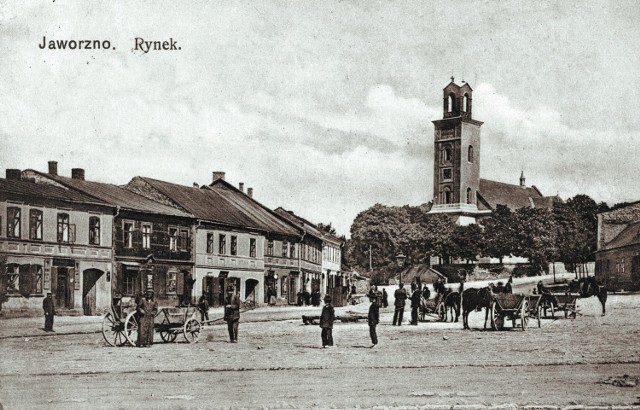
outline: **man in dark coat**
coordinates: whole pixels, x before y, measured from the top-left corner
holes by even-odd
[[[411,298],[411,325],[418,325],[418,312],[421,302],[421,292],[419,288],[415,286],[412,293]]]
[[[394,294],[395,300],[394,304],[395,308],[393,319],[393,325],[401,326],[405,306],[405,302],[407,298],[407,293],[404,288],[404,284],[400,283],[398,288]]]
[[[192,302],[191,297],[192,299],[192,290],[196,280],[193,278],[191,273],[187,271],[184,275],[184,292],[181,305],[184,306],[191,306]]]
[[[44,331],[53,331],[53,327],[55,312],[55,308],[51,293],[47,293],[46,297],[43,301],[43,307],[45,318]]]
[[[387,290],[383,288],[382,293],[382,306],[383,308],[387,308],[388,306],[388,295],[386,291]]]
[[[137,311],[139,319],[138,332],[138,338],[137,342],[139,347],[147,347],[153,345],[154,329],[154,319],[158,309],[158,305],[154,298],[154,292],[151,290],[147,290],[146,296],[141,298],[139,303],[137,306]]]
[[[205,320],[209,321],[209,314],[208,316],[209,305],[208,301],[207,294],[205,291],[201,296],[198,301],[198,310],[200,311],[201,317],[201,321],[204,322]]]
[[[319,325],[322,329],[321,335],[323,348],[329,347],[333,346],[333,342],[332,333],[333,323],[335,319],[335,310],[331,304],[332,298],[328,295],[324,297],[325,304],[320,317],[320,321]]]
[[[379,322],[379,310],[378,297],[371,298],[371,303],[368,314],[368,322],[371,340],[372,344],[371,348],[375,348],[378,342],[376,331],[376,327]]]
[[[237,343],[238,337],[238,332],[240,316],[240,298],[236,290],[233,286],[227,288],[229,296],[229,304],[225,306],[225,313],[224,317],[228,327],[228,331],[231,343]]]

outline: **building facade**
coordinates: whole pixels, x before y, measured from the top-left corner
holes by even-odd
[[[42,299],[51,292],[57,310],[63,313],[93,315],[100,314],[111,304],[110,293],[113,274],[112,259],[112,230],[113,208],[107,204],[90,197],[60,187],[44,186],[21,180],[20,170],[6,170],[10,179],[0,179],[0,260],[2,267],[0,282],[1,314],[6,315],[30,315],[42,313]]]

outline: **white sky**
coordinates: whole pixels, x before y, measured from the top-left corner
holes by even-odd
[[[58,160],[60,174],[69,176],[71,167],[85,168],[87,179],[124,185],[136,174],[188,185],[210,183],[212,171],[226,171],[228,182],[254,188],[254,197],[271,208],[282,206],[314,222],[333,223],[340,234],[347,234],[357,213],[376,203],[391,205],[420,204],[432,199],[433,120],[442,118],[442,89],[454,75],[459,85],[464,78],[474,89],[474,118],[482,121],[481,177],[516,184],[523,169],[529,185],[534,184],[546,195],[560,194],[564,199],[582,192],[609,204],[640,199],[639,167],[640,83],[640,5],[632,1],[491,2],[487,1],[397,2],[273,2],[193,1],[79,2],[57,1],[0,1],[0,168],[30,168],[46,171],[48,160]],[[42,39],[109,39],[116,50],[59,51],[38,49]],[[182,51],[133,52],[134,36],[152,40],[176,39]]]

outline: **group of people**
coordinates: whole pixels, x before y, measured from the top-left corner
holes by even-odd
[[[305,306],[313,305],[311,306],[319,307],[321,302],[321,294],[319,290],[315,289],[310,292],[305,289],[297,292],[297,305],[300,306],[306,305]]]

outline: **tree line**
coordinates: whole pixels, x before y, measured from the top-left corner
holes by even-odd
[[[431,205],[393,207],[377,204],[357,215],[351,227],[351,238],[347,241],[345,259],[347,265],[359,271],[369,271],[370,265],[379,277],[377,282],[397,271],[396,254],[403,253],[406,257],[406,265],[427,263],[435,257],[440,264],[448,264],[455,260],[471,263],[482,257],[496,258],[500,260],[509,255],[528,258],[532,268],[538,272],[547,271],[550,261],[564,262],[570,271],[574,269],[576,265],[594,260],[597,243],[597,214],[609,210],[607,203],[597,203],[587,195],[578,195],[563,202],[556,202],[552,208],[523,208],[512,210],[501,204],[489,215],[480,219],[478,223],[465,226],[456,225],[452,218],[444,214],[428,214]]]

